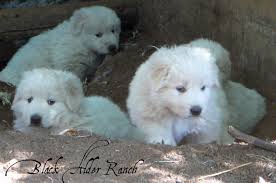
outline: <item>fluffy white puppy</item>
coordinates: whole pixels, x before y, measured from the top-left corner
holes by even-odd
[[[120,20],[114,11],[108,8],[100,6],[95,6],[91,7],[87,7],[76,10],[70,19],[65,21],[54,28],[30,39],[28,43],[18,50],[18,51],[12,58],[4,70],[0,74],[0,80],[12,84],[16,86],[19,82],[23,72],[25,71],[43,67],[70,71],[72,72],[82,79],[89,75],[92,69],[94,69],[97,59],[100,59],[102,54],[103,55],[114,52],[118,49],[119,39],[119,35],[121,30],[120,25]]]
[[[266,105],[265,98],[260,95],[259,93],[254,90],[247,88],[241,84],[236,82],[230,81],[231,71],[231,64],[229,52],[217,42],[211,40],[199,38],[187,44],[193,47],[204,48],[208,49],[212,54],[215,57],[216,63],[220,71],[220,79],[221,83],[224,87],[225,92],[228,100],[229,106],[231,113],[231,125],[233,125],[237,128],[245,132],[252,132],[257,123],[263,118],[266,113]]]
[[[81,82],[76,76],[68,72],[55,70],[43,69],[33,69],[35,70],[25,72],[21,81],[17,88],[14,100],[12,105],[12,109],[16,118],[14,122],[14,129],[26,133],[31,133],[40,127],[44,128],[51,134],[59,134],[69,129],[74,129],[85,130],[99,135],[103,135],[109,138],[122,138],[142,140],[143,136],[136,127],[132,126],[125,114],[121,111],[119,107],[106,98],[100,97],[84,97]]]
[[[265,98],[262,96],[256,91],[252,89],[247,88],[241,84],[236,82],[228,81],[226,85],[225,86],[225,90],[227,97],[231,113],[230,118],[231,119],[230,124],[242,131],[244,132],[251,133],[258,122],[263,118],[266,113],[266,105]]]
[[[189,47],[191,46],[183,46],[168,48],[162,48],[152,54],[146,62],[139,67],[129,87],[129,95],[127,101],[127,105],[130,117],[134,124],[145,132],[147,142],[152,143],[162,143],[171,145],[175,145],[181,141],[183,137],[190,134],[194,134],[193,143],[207,143],[215,141],[218,143],[228,143],[234,141],[226,132],[227,121],[229,117],[227,101],[223,90],[220,86],[218,68],[212,55],[207,49]]]
[[[195,47],[203,48],[208,49],[212,53],[216,63],[219,69],[220,73],[220,80],[222,84],[226,83],[230,78],[231,74],[231,63],[229,53],[222,45],[214,41],[208,39],[200,38],[190,42],[188,45]]]

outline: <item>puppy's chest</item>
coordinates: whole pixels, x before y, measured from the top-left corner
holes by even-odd
[[[79,59],[78,62],[83,63],[85,63],[87,65],[93,65],[95,61],[97,58],[94,54],[90,53],[85,53],[87,54],[79,54],[76,56],[74,57]]]
[[[203,127],[199,122],[199,121],[192,119],[179,119],[174,121],[172,128],[174,137],[177,142],[181,141],[183,138],[184,137],[190,134],[197,134],[201,132],[203,128]]]

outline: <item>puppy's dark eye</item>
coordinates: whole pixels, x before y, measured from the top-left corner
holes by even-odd
[[[103,34],[99,32],[100,33],[95,34],[97,38],[98,37],[102,37]]]
[[[31,97],[27,99],[28,103],[31,103],[33,99],[33,97]]]
[[[186,88],[182,86],[178,86],[180,87],[176,87],[176,90],[181,93],[182,93],[186,92]]]
[[[113,33],[115,33],[115,30],[113,29],[110,31]]]
[[[201,90],[204,91],[206,87],[205,84],[202,88],[201,86]]]
[[[52,105],[55,104],[56,101],[52,99],[48,99],[47,101],[48,105]]]

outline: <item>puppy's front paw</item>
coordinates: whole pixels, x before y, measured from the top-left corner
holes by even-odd
[[[148,143],[155,144],[162,144],[176,146],[176,143],[174,139],[169,137],[157,136],[153,137],[149,137],[147,140]]]

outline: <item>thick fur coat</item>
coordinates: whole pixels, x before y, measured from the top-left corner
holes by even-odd
[[[30,39],[28,43],[18,50],[9,62],[7,66],[0,72],[0,80],[12,84],[16,86],[19,82],[24,71],[31,70],[35,68],[49,68],[70,71],[77,75],[79,78],[83,79],[93,73],[91,73],[95,66],[97,59],[101,59],[103,55],[108,54],[117,50],[119,46],[119,36],[121,29],[120,24],[120,20],[114,11],[108,8],[100,6],[96,6],[92,7],[87,7],[76,10],[70,18],[71,19],[65,21],[54,28]]]
[[[233,140],[227,133],[226,129],[229,118],[229,112],[227,100],[223,89],[220,85],[219,78],[219,70],[216,64],[216,60],[208,49],[191,47],[186,45],[169,48],[161,48],[151,55],[147,61],[139,67],[129,87],[129,95],[127,101],[127,105],[130,117],[134,124],[145,132],[147,142],[152,143],[162,143],[171,145],[175,145],[181,141],[185,136],[191,134],[195,136],[191,142],[196,143],[208,143],[212,142],[223,143],[231,143]]]
[[[126,115],[122,112],[118,106],[106,98],[96,96],[84,97],[81,81],[76,76],[69,72],[63,71],[44,69],[33,69],[35,70],[25,72],[21,81],[17,88],[14,100],[12,106],[15,118],[14,123],[14,129],[26,133],[31,133],[40,128],[44,129],[51,134],[57,135],[69,129],[85,130],[92,133],[114,139],[115,138],[120,138],[133,139],[143,141],[143,134],[135,127],[131,125]]]
[[[230,80],[231,76],[231,61],[229,52],[222,46],[218,43],[214,41],[206,39],[197,39],[189,43],[188,45],[193,47],[202,48],[208,49],[213,56],[215,57],[216,63],[220,71],[220,78],[221,84],[224,88],[229,105],[230,110],[231,114],[230,120],[232,125],[241,130],[248,133],[252,132],[257,123],[263,118],[266,113],[266,105],[265,98],[259,94],[256,90],[247,88],[243,85],[239,83]]]

